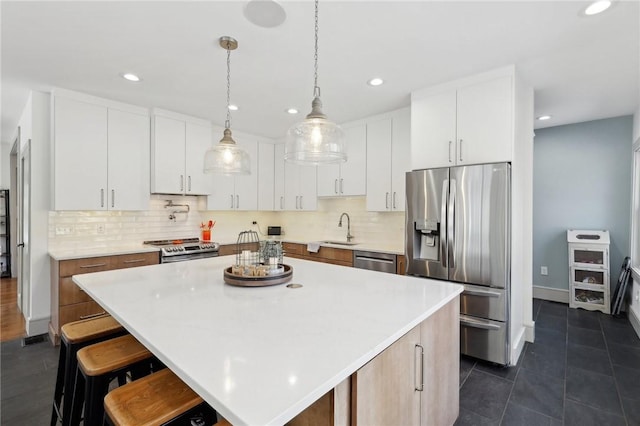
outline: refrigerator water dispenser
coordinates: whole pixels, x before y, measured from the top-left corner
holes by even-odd
[[[416,243],[413,247],[417,249],[418,253],[414,253],[414,258],[437,261],[440,261],[438,246],[439,248],[440,232],[439,234],[440,223],[432,220],[421,219],[415,221],[414,224]]]

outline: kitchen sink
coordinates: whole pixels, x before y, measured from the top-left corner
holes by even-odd
[[[359,243],[342,241],[336,241],[330,240],[328,241],[323,241],[320,243],[327,244],[342,245],[349,246],[353,246],[358,244]]]

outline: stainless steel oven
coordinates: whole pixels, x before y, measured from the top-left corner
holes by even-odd
[[[160,263],[169,263],[206,258],[215,257],[219,256],[219,243],[211,242],[203,242],[196,238],[184,238],[186,239],[163,240],[145,241],[144,244],[154,246],[160,248]]]

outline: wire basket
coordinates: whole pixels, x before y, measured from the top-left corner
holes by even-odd
[[[261,263],[260,252],[260,241],[257,232],[253,231],[244,231],[239,234],[236,245],[236,262],[235,266],[244,267],[244,268],[258,265]]]
[[[259,241],[258,234],[254,231],[244,231],[239,234],[236,246],[236,255],[235,264],[225,269],[223,274],[225,282],[232,285],[249,287],[268,286],[288,282],[292,276],[292,267],[282,264],[283,252],[281,243],[274,241]]]

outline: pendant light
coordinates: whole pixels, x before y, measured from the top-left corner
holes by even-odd
[[[219,39],[220,46],[227,50],[227,113],[223,138],[215,145],[206,151],[204,159],[204,172],[226,175],[246,175],[251,173],[250,166],[250,158],[247,152],[237,145],[233,139],[230,124],[231,113],[230,106],[230,52],[238,47],[238,42],[232,37],[224,36]]]
[[[343,162],[347,160],[345,137],[344,131],[336,124],[328,120],[322,109],[322,103],[320,99],[320,89],[318,85],[318,0],[315,0],[315,50],[314,59],[315,63],[314,74],[314,85],[312,109],[303,121],[295,125],[288,130],[285,148],[285,161],[303,165],[319,165]]]

